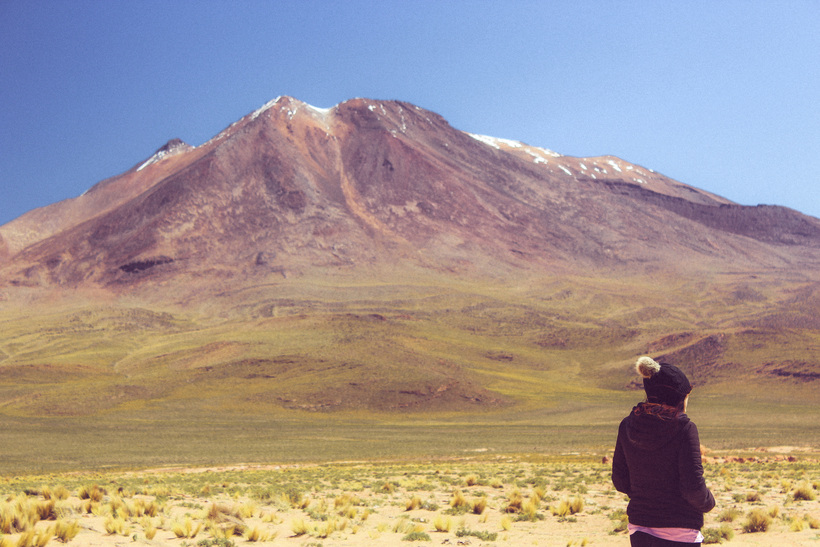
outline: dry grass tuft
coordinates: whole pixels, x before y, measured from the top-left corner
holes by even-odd
[[[473,514],[479,515],[483,514],[486,509],[487,505],[487,498],[482,496],[474,500],[471,505],[471,510]]]
[[[450,502],[450,506],[454,509],[465,509],[469,508],[469,503],[461,490],[456,490],[453,494]]]
[[[419,509],[422,505],[422,501],[420,497],[415,495],[405,503],[405,510],[410,511]]]
[[[302,536],[308,534],[310,531],[310,527],[304,518],[300,517],[296,517],[291,522],[291,530],[296,537]]]
[[[792,493],[793,499],[797,501],[814,501],[817,497],[815,492],[813,488],[806,481],[797,486]]]
[[[721,522],[726,522],[730,523],[735,521],[742,513],[740,510],[734,507],[724,509],[719,515],[717,519]]]
[[[153,522],[150,518],[144,518],[142,521],[143,532],[147,540],[151,541],[155,536],[157,532],[157,528]]]
[[[74,539],[81,529],[78,521],[74,520],[69,521],[65,520],[59,520],[55,523],[54,532],[57,540],[63,543],[67,543]]]
[[[248,542],[263,542],[268,541],[273,538],[271,538],[271,534],[255,525],[254,527],[248,529],[244,535],[244,539]]]
[[[79,499],[87,499],[98,503],[102,501],[105,495],[105,490],[95,484],[89,487],[83,486],[79,489],[78,494]]]
[[[194,538],[198,535],[202,528],[202,523],[198,522],[195,525],[194,522],[190,517],[186,517],[183,521],[174,521],[171,526],[171,530],[177,538]]]
[[[509,494],[508,498],[507,503],[504,510],[507,513],[520,513],[524,502],[523,494],[517,488]]]
[[[432,524],[436,532],[449,532],[452,527],[452,519],[448,516],[438,514],[433,520]]]
[[[753,533],[766,532],[772,524],[772,517],[767,512],[762,509],[757,508],[752,510],[747,514],[747,518],[743,525],[743,530],[748,533]]]
[[[584,505],[583,497],[577,496],[571,499],[564,499],[557,504],[550,507],[550,510],[554,516],[564,517],[578,513],[583,511]]]
[[[129,530],[125,519],[121,517],[111,516],[105,517],[104,526],[105,530],[108,535],[127,535]]]

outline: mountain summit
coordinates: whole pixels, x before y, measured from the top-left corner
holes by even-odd
[[[816,264],[820,253],[820,221],[783,207],[740,205],[614,157],[574,158],[514,141],[464,133],[450,126],[440,115],[403,102],[355,99],[321,110],[289,97],[279,97],[228,127],[205,144],[194,148],[175,138],[127,172],[98,184],[79,197],[36,210],[0,227],[0,265],[4,286],[99,286],[122,289],[151,280],[233,278],[298,275],[312,269],[336,270],[398,263],[468,274],[498,276],[521,268],[547,272],[574,270],[662,268],[684,272],[721,266],[780,268]]]

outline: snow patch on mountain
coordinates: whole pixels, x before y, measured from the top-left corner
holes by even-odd
[[[160,161],[169,156],[174,155],[180,151],[180,150],[188,147],[181,139],[172,139],[155,152],[150,158],[137,167],[136,171],[141,171],[150,165]]]
[[[139,166],[136,170],[137,172],[141,171],[146,167],[158,161],[164,157],[164,154],[157,153],[152,156],[146,161]]]
[[[470,136],[475,139],[496,149],[501,150],[501,144],[511,148],[520,148],[524,146],[521,142],[512,140],[476,134],[470,133],[466,133]]]
[[[307,107],[316,113],[322,116],[325,116],[330,113],[333,108],[320,108],[312,105],[306,104],[306,108]]]
[[[251,120],[254,120],[260,115],[277,104],[282,97],[280,95],[274,99],[266,103],[251,114]]]

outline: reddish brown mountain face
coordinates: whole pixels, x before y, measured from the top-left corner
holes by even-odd
[[[686,274],[705,268],[767,269],[771,268],[814,269],[820,261],[820,220],[774,206],[744,207],[613,157],[571,158],[520,143],[467,134],[454,128],[436,114],[405,103],[354,99],[323,111],[290,98],[279,98],[232,125],[207,143],[195,148],[173,140],[125,174],[99,183],[82,196],[31,212],[0,228],[0,283],[6,287],[101,287],[119,291],[150,283],[232,281],[238,284],[263,277],[297,276],[308,272],[403,264],[468,275],[502,276],[511,271],[553,272],[663,269]]]

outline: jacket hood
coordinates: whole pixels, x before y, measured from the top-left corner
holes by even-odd
[[[633,409],[626,421],[626,430],[627,440],[639,449],[646,450],[656,450],[664,446],[672,440],[686,423],[690,421],[687,415],[683,413],[668,418],[664,418],[641,411],[645,403],[641,403]]]

